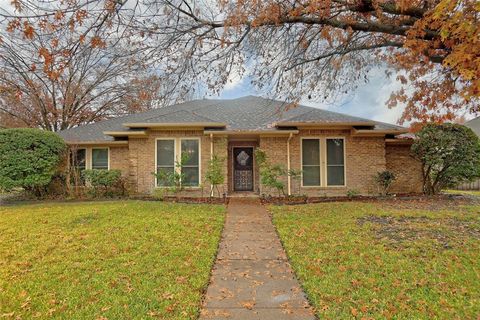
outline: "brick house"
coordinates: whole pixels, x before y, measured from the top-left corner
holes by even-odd
[[[281,164],[284,168],[301,171],[301,176],[295,179],[287,176],[283,177],[287,194],[306,194],[310,196],[342,196],[353,190],[366,195],[379,193],[373,176],[379,171],[390,170],[398,176],[390,191],[398,193],[411,193],[422,192],[422,178],[420,164],[410,156],[411,140],[398,138],[407,131],[403,127],[304,106],[287,109],[284,102],[250,96],[230,100],[197,100],[64,130],[59,133],[74,150],[80,167],[91,169],[119,169],[128,180],[132,191],[139,194],[150,194],[157,188],[162,188],[162,183],[155,178],[153,172],[183,170],[186,196],[208,195],[211,189],[204,181],[204,174],[212,155],[217,155],[224,160],[223,171],[226,180],[220,190],[228,194],[243,192],[260,194],[273,193],[260,183],[259,170],[255,160],[254,149],[259,148],[265,151],[269,162]],[[188,160],[181,169],[175,167],[175,159],[179,159],[182,154],[188,154]]]

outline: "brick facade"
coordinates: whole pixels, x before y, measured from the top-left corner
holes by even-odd
[[[397,176],[397,180],[392,187],[391,192],[400,193],[421,192],[421,169],[419,163],[409,155],[409,145],[396,145],[386,144],[385,138],[380,136],[366,137],[351,136],[350,130],[325,130],[313,129],[309,130],[301,130],[290,138],[290,155],[291,169],[301,170],[301,138],[344,138],[345,148],[345,186],[326,187],[325,179],[322,187],[301,187],[301,179],[291,179],[291,188],[292,194],[305,194],[311,196],[345,196],[348,191],[355,191],[361,194],[370,195],[378,194],[379,190],[374,180],[375,174],[380,171],[387,170],[393,171]],[[155,188],[155,176],[151,173],[155,172],[155,147],[157,138],[177,138],[194,137],[200,139],[200,152],[201,162],[200,176],[201,186],[196,188],[190,188],[184,192],[184,196],[208,196],[210,192],[210,186],[205,183],[205,174],[210,159],[211,137],[204,134],[203,130],[149,130],[147,138],[136,138],[130,137],[128,146],[110,147],[110,169],[121,169],[123,176],[127,176],[132,191],[139,194],[151,194]],[[262,136],[242,142],[236,135],[234,139],[224,136],[213,136],[214,153],[224,160],[223,172],[225,177],[225,184],[219,187],[220,194],[233,192],[233,168],[232,151],[235,146],[250,146],[262,148],[271,162],[287,167],[287,148],[288,136]],[[269,190],[260,183],[258,167],[254,163],[254,192],[261,194],[275,194],[274,190]],[[283,181],[287,192],[287,177]],[[321,160],[323,165],[326,160],[325,156]],[[219,195],[215,190],[215,196]]]
[[[123,176],[128,176],[129,168],[129,147],[127,146],[124,146],[120,147],[110,147],[110,155],[109,153],[110,159],[110,168],[112,169],[116,169],[121,170]]]
[[[330,187],[325,186],[319,187],[301,187],[301,179],[291,181],[292,194],[304,194],[310,196],[344,196],[350,190],[358,192],[362,194],[372,194],[377,193],[377,188],[374,181],[374,175],[378,172],[386,169],[385,146],[385,142],[383,137],[352,137],[349,130],[301,130],[298,135],[294,135],[290,141],[290,153],[291,169],[297,170],[301,170],[301,138],[317,138],[321,139],[330,138],[345,138],[345,175],[346,185]],[[263,138],[260,138],[260,146],[266,153],[268,158],[272,159],[272,163],[282,164],[287,167],[287,145],[288,137],[277,138],[269,137]],[[323,156],[321,165],[325,165],[326,160]],[[268,192],[267,188],[262,188],[261,192]],[[287,178],[283,180],[287,185]]]
[[[392,184],[390,192],[395,193],[421,193],[423,184],[421,163],[411,156],[410,145],[391,145],[387,144],[386,148],[387,170],[392,171],[396,176],[396,181]]]

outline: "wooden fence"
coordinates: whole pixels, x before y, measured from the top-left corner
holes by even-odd
[[[455,188],[457,190],[480,190],[480,179],[477,180],[469,183],[465,183],[460,185]]]

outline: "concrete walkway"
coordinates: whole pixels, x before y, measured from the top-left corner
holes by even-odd
[[[268,213],[258,200],[236,198],[231,200],[228,206],[226,221],[218,254],[201,313],[200,319],[260,319],[267,320],[300,319],[315,319],[313,312],[298,282],[295,278]]]

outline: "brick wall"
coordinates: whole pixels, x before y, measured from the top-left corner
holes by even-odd
[[[403,193],[421,192],[422,180],[420,163],[410,156],[410,146],[386,144],[383,137],[356,137],[351,135],[349,130],[311,130],[302,130],[290,140],[290,149],[291,169],[301,170],[301,138],[345,138],[346,176],[346,186],[334,187],[302,187],[300,179],[292,179],[291,186],[293,194],[306,194],[310,196],[345,196],[349,190],[355,190],[364,195],[378,194],[379,190],[374,180],[375,173],[388,169],[396,174],[397,178],[390,192]],[[182,195],[189,196],[208,196],[210,192],[210,187],[204,180],[210,157],[210,137],[205,135],[202,130],[150,130],[147,138],[130,138],[128,146],[110,146],[110,168],[121,170],[123,175],[128,177],[131,190],[136,193],[145,194],[151,194],[155,188],[155,176],[151,173],[155,172],[155,146],[157,138],[171,138],[194,137],[200,139],[201,151],[201,165],[200,180],[203,187],[187,189]],[[234,146],[248,146],[259,147],[265,151],[270,162],[274,164],[280,164],[287,168],[287,145],[288,137],[261,137],[257,140],[247,141],[230,141],[227,136],[214,136],[214,153],[224,160],[223,172],[225,177],[225,183],[218,188],[221,195],[225,192],[231,193],[233,188],[232,165],[232,151]],[[276,194],[276,190],[269,190],[260,183],[258,167],[255,162],[254,167],[254,191],[259,193]],[[287,178],[283,177],[285,188],[287,188]],[[219,195],[215,189],[215,196]]]
[[[392,193],[421,193],[423,184],[421,163],[411,156],[410,145],[387,144],[386,149],[387,170],[391,171],[396,174],[397,179],[392,185],[390,191]]]
[[[355,190],[362,194],[373,194],[377,193],[377,189],[374,179],[374,175],[379,171],[385,170],[386,166],[385,149],[384,137],[352,137],[349,130],[301,130],[298,135],[294,135],[290,142],[291,169],[297,170],[301,170],[301,138],[337,138],[341,137],[345,138],[346,175],[346,186],[316,187],[302,187],[300,179],[296,181],[292,178],[292,194],[306,194],[310,196],[345,196],[348,190]],[[287,168],[287,137],[262,137],[260,140],[260,147],[264,150],[272,163],[281,163]],[[261,192],[267,192],[266,187],[261,187]],[[286,185],[286,179],[284,179]]]
[[[208,196],[210,192],[210,186],[205,183],[204,178],[210,158],[210,137],[205,135],[202,130],[150,130],[147,138],[130,138],[129,143],[129,181],[133,190],[137,193],[144,194],[151,194],[155,188],[155,176],[151,173],[155,172],[155,147],[157,138],[173,138],[194,137],[200,139],[200,155],[201,159],[200,178],[201,187],[186,189],[183,195],[188,196]],[[214,151],[219,157],[227,159],[227,137],[214,137]],[[226,188],[226,184],[218,187],[222,194]],[[225,165],[224,173],[226,173],[226,160]]]
[[[110,150],[110,169],[112,169],[121,170],[122,174],[122,176],[128,176],[129,164],[129,160],[128,158],[129,154],[129,150],[128,146],[116,147],[112,147],[111,145]]]
[[[259,143],[259,148],[265,152],[267,159],[267,161],[273,165],[282,165],[287,170],[287,143],[288,137],[261,137]],[[261,184],[259,185],[260,194],[270,194],[278,196],[277,190],[272,190],[265,186]],[[287,191],[287,178],[284,177],[280,179],[284,184],[285,186],[285,194]],[[291,159],[293,159],[293,153],[291,153]]]

